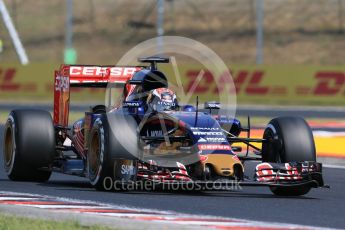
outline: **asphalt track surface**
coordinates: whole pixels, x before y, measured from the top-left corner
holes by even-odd
[[[345,223],[344,213],[345,209],[345,169],[324,168],[324,177],[326,184],[330,185],[331,189],[322,188],[314,189],[306,195],[298,198],[284,197],[279,197],[272,195],[268,188],[250,187],[244,187],[240,190],[232,191],[185,192],[165,192],[159,191],[151,192],[141,191],[119,192],[100,192],[93,189],[85,178],[70,176],[54,173],[48,183],[16,182],[10,181],[7,177],[2,166],[3,160],[1,155],[0,160],[0,190],[5,191],[30,193],[62,197],[75,199],[86,200],[117,205],[123,205],[129,207],[144,208],[175,211],[180,213],[210,215],[273,222],[277,222],[325,227],[338,228],[345,229]],[[3,130],[3,126],[0,126],[0,139],[2,141]],[[252,166],[248,166],[250,176],[252,173]],[[0,149],[4,148],[1,141]]]

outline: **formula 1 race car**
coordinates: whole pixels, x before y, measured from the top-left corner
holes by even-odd
[[[54,104],[53,120],[49,112],[37,110],[15,110],[10,113],[5,126],[4,141],[4,153],[5,170],[10,180],[47,181],[53,171],[86,177],[95,188],[102,190],[106,189],[109,183],[131,184],[145,181],[160,185],[173,183],[183,185],[198,185],[202,188],[213,183],[224,185],[230,182],[235,182],[242,186],[268,186],[274,194],[296,196],[306,194],[313,188],[324,186],[322,175],[322,165],[316,162],[315,145],[311,129],[301,117],[278,117],[271,120],[267,126],[261,139],[240,136],[241,131],[250,134],[250,127],[243,128],[238,119],[212,113],[220,108],[219,102],[206,102],[203,110],[191,105],[180,105],[176,95],[168,86],[167,76],[157,69],[157,63],[168,63],[170,59],[159,57],[150,57],[140,59],[144,66],[90,66],[62,65],[59,71],[55,71]],[[71,87],[119,87],[123,88],[121,104],[109,108],[104,105],[96,105],[71,127],[68,126],[70,91]],[[245,175],[244,162],[258,161],[252,177]],[[251,156],[247,154],[235,154],[242,149],[234,143],[242,143],[254,150],[255,155]],[[262,143],[262,148],[258,148],[255,143]]]

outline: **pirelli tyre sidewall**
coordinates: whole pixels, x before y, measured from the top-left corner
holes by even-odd
[[[55,134],[52,119],[50,113],[46,111],[36,110],[13,110],[10,114],[5,124],[3,146],[4,167],[7,174],[11,180],[28,181],[38,181],[40,182],[48,180],[51,174],[51,165],[52,165],[55,153]]]
[[[108,153],[108,129],[107,124],[105,120],[101,118],[97,118],[94,123],[92,128],[89,134],[89,138],[87,158],[87,170],[90,183],[98,189],[103,190],[103,184],[104,178],[108,176],[112,176],[111,173],[111,164],[110,160],[106,154]]]
[[[262,154],[263,162],[274,162],[279,163],[298,162],[309,161],[316,162],[316,153],[314,140],[311,128],[303,118],[299,117],[278,117],[271,120],[265,130],[263,138],[269,140],[263,143],[262,150]],[[271,187],[271,191],[276,195],[293,196],[303,195],[309,192],[310,188],[309,186],[298,186],[296,187]]]
[[[135,167],[137,159],[131,154],[126,151],[118,141],[112,130],[109,126],[109,122],[106,116],[101,116],[95,120],[89,134],[89,138],[87,158],[87,171],[90,183],[98,190],[111,190],[113,183],[123,181],[134,180],[136,170],[132,170],[133,173],[129,176],[126,174],[121,174],[123,165],[130,167]],[[121,127],[121,124],[117,124],[120,131],[125,135],[128,131],[129,127]],[[137,145],[137,141],[133,144]]]

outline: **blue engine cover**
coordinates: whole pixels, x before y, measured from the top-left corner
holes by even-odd
[[[222,115],[215,115],[214,117],[218,122],[221,127],[225,130],[238,137],[241,132],[242,128],[241,124],[239,120],[235,118],[230,118],[226,116]]]
[[[197,144],[199,148],[202,152],[202,154],[220,153],[225,154],[233,154],[229,143],[226,136],[222,130],[222,128],[217,120],[209,114],[203,112],[199,112],[196,119],[196,112],[176,112],[171,115],[182,121],[187,125],[189,134],[193,138],[193,142]]]

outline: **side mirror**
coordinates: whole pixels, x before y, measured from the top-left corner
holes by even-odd
[[[211,110],[215,109],[219,110],[221,107],[219,102],[205,102],[204,105],[204,109],[208,109]]]

